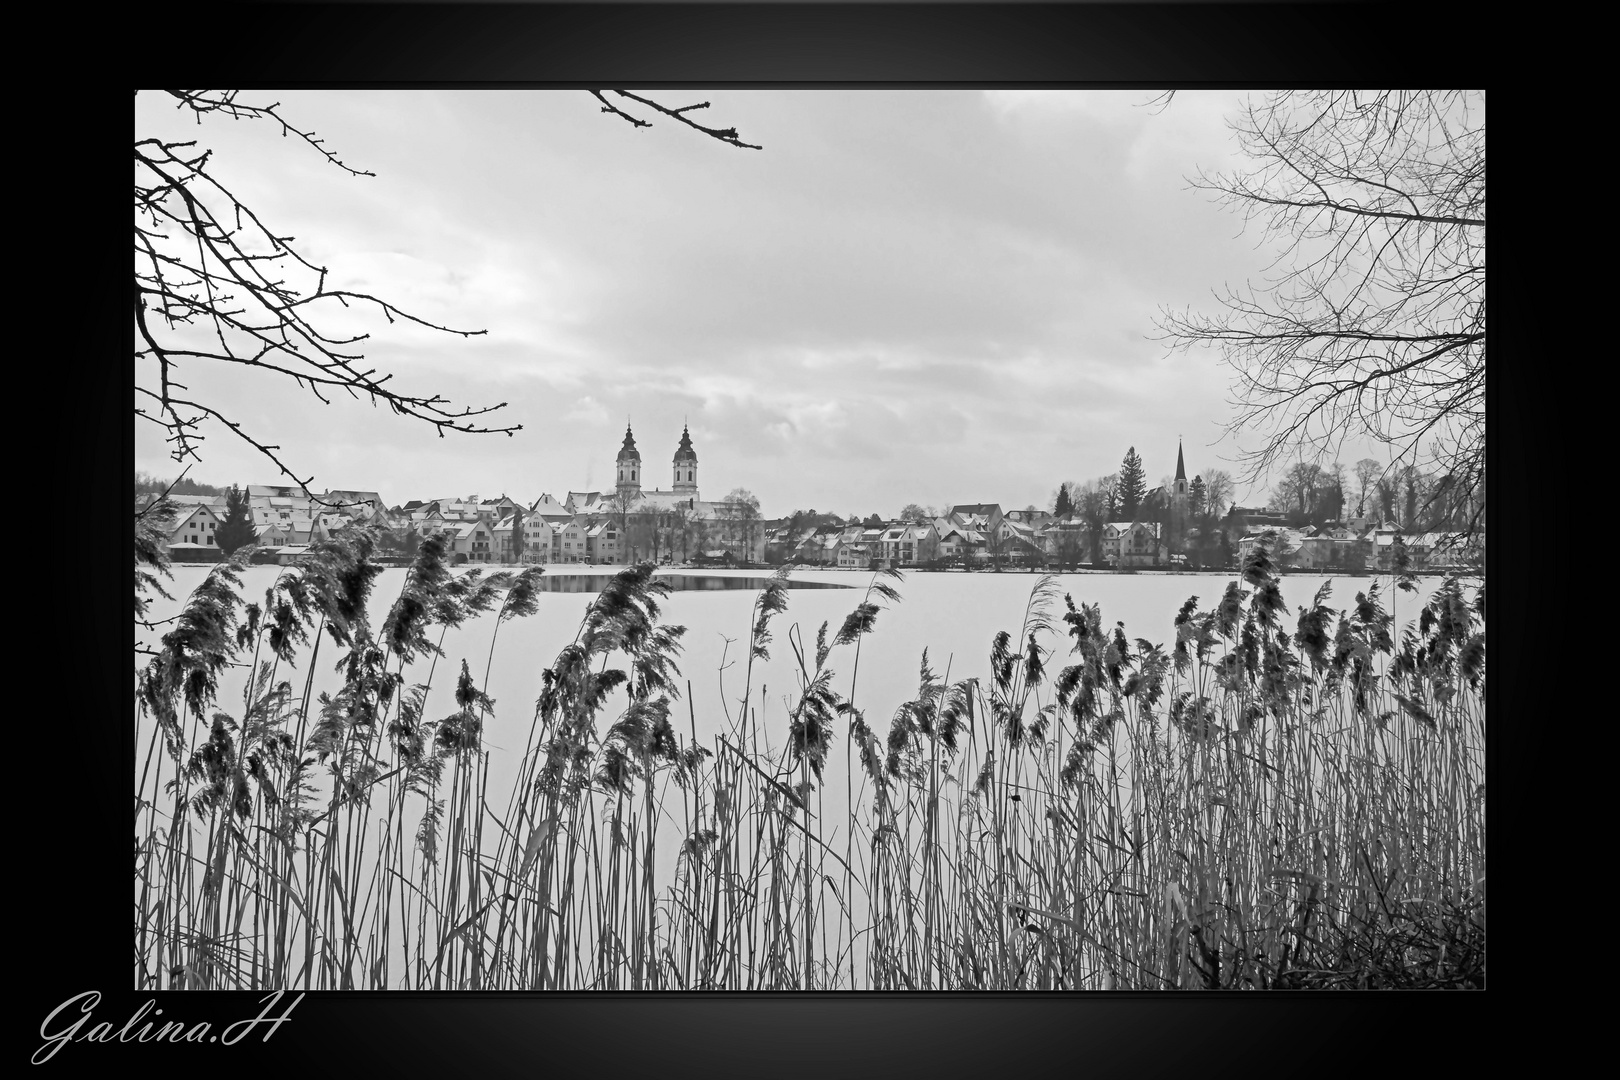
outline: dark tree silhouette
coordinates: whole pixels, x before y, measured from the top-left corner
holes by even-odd
[[[526,537],[523,518],[524,511],[520,504],[513,510],[513,524],[511,534],[511,542],[513,550],[514,561],[520,564],[525,561],[526,549]]]
[[[1134,521],[1147,492],[1145,471],[1140,457],[1132,446],[1123,460],[1117,483],[1119,506],[1124,518]]]
[[[227,492],[226,513],[216,534],[216,542],[224,556],[229,556],[238,549],[255,541],[255,530],[252,522],[248,496],[245,490],[233,484]]]
[[[1074,510],[1073,493],[1075,485],[1072,481],[1064,481],[1054,495],[1053,506],[1054,518],[1061,519],[1068,517]]]

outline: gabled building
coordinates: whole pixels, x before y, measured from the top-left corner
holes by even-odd
[[[216,531],[223,521],[223,511],[217,511],[209,504],[195,504],[188,509],[182,507],[168,538],[170,550],[181,544],[219,551],[215,537]]]
[[[551,494],[545,493],[528,508],[526,520],[536,518],[543,520],[554,527],[569,520],[573,515],[564,504],[559,502]]]
[[[988,535],[998,528],[1004,516],[998,504],[957,504],[950,507],[945,516],[955,524],[974,527]]]
[[[1089,562],[1091,558],[1090,531],[1084,520],[1074,514],[1060,519],[1054,519],[1046,523],[1037,534],[1038,545],[1050,561],[1061,564],[1072,564]]]
[[[1105,561],[1120,567],[1137,567],[1158,565],[1163,554],[1160,549],[1161,526],[1154,522],[1108,522],[1104,527],[1102,548]]]
[[[254,543],[262,548],[282,548],[291,542],[288,529],[277,522],[260,526],[255,526],[255,536]]]
[[[604,512],[612,500],[601,492],[594,491],[588,492],[579,492],[569,491],[563,505],[570,515]]]
[[[170,503],[176,507],[178,513],[183,515],[193,508],[199,506],[210,507],[222,520],[226,513],[227,499],[226,495],[190,495],[170,494],[167,498]],[[161,497],[161,493],[141,493],[136,496],[134,509],[138,512],[145,509]]]
[[[908,523],[902,522],[890,525],[880,532],[877,555],[884,565],[891,567],[914,566],[932,561],[937,557],[938,533],[932,523]]]
[[[494,540],[490,526],[483,519],[453,524],[447,537],[450,541],[450,550],[456,555],[464,555],[469,562],[487,563],[495,560]]]
[[[997,529],[998,539],[996,558],[1017,565],[1043,564],[1045,554],[1032,527],[1022,522],[1006,517]]]
[[[379,494],[373,491],[338,489],[330,489],[321,497],[321,501],[329,505],[329,509],[343,513],[348,519],[364,524],[378,523],[380,517],[386,517],[387,508]]]
[[[568,521],[553,532],[553,562],[576,563],[589,561],[589,552],[587,536],[587,518],[577,517]]]
[[[586,538],[589,561],[601,564],[616,564],[619,560],[621,535],[617,522],[606,520],[586,528]]]
[[[976,561],[984,559],[987,555],[988,544],[983,533],[977,529],[956,523],[947,518],[935,522],[936,536],[936,558]]]
[[[1270,537],[1272,552],[1280,553],[1279,560],[1283,565],[1294,566],[1301,565],[1297,562],[1301,546],[1309,538],[1299,530],[1285,527],[1252,527],[1236,541],[1235,549],[1240,567],[1257,544]]]
[[[1009,510],[1005,512],[1005,518],[1029,526],[1037,532],[1053,519],[1054,515],[1049,511],[1030,508],[1021,510]]]
[[[872,565],[872,558],[869,546],[858,541],[847,542],[840,539],[835,553],[838,567],[849,569],[869,569]]]
[[[550,562],[552,546],[553,527],[543,519],[524,515],[522,534],[522,551],[514,551],[513,540],[515,516],[509,515],[493,525],[490,530],[498,561],[530,564]]]

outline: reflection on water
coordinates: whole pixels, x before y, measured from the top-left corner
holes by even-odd
[[[770,581],[768,577],[723,576],[687,574],[657,574],[656,580],[668,583],[674,591],[744,590],[759,591]],[[539,589],[545,591],[571,593],[599,593],[613,578],[614,574],[560,574],[542,576],[537,583]],[[792,589],[849,589],[855,586],[840,583],[789,579],[786,584]]]

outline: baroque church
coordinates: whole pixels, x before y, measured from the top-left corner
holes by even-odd
[[[734,546],[743,560],[762,561],[764,530],[758,526],[757,506],[751,510],[740,504],[702,500],[697,477],[698,460],[686,425],[671,461],[672,477],[669,489],[643,487],[643,462],[629,424],[615,462],[615,489],[607,492],[569,492],[565,508],[570,514],[603,515],[610,521],[617,517],[628,530],[620,552],[632,560],[678,550],[685,556],[690,542]]]
[[[616,459],[616,494],[628,500],[631,511],[682,508],[696,512],[701,499],[696,478],[698,461],[687,428],[684,424],[681,439],[672,459],[673,476],[671,490],[643,489],[641,482],[642,461],[629,424]]]
[[[680,440],[672,458],[672,481],[669,489],[643,487],[643,462],[629,424],[615,462],[616,482],[613,491],[595,492],[570,492],[564,505],[569,513],[628,513],[632,515],[677,511],[687,520],[698,521],[730,517],[729,503],[702,500],[697,477],[698,461],[688,428],[684,425]]]

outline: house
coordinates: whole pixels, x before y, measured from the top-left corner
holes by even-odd
[[[793,544],[790,550],[792,561],[801,563],[814,564],[822,562],[825,558],[826,546],[824,542],[824,534],[815,530],[804,530]]]
[[[1072,514],[1064,518],[1050,520],[1039,531],[1037,539],[1042,550],[1051,561],[1063,564],[1091,561],[1090,530],[1082,519]]]
[[[262,548],[280,548],[290,543],[288,527],[278,523],[271,523],[265,525],[255,526],[255,544]]]
[[[869,569],[872,564],[872,558],[870,550],[866,544],[858,542],[841,542],[838,547],[837,556],[837,565],[842,568],[851,569]]]
[[[1464,569],[1475,566],[1483,556],[1477,544],[1464,541],[1454,534],[1431,532],[1405,535],[1395,526],[1386,524],[1368,532],[1372,553],[1370,559],[1373,568],[1387,573],[1394,570],[1394,539],[1398,534],[1402,538],[1412,570]]]
[[[552,545],[553,527],[545,521],[525,515],[522,530],[523,551],[515,553],[512,547],[515,515],[508,515],[492,526],[490,531],[496,554],[500,562],[543,563],[549,561]]]
[[[864,539],[867,530],[860,529],[839,534],[835,541],[835,549],[836,565],[842,568],[853,569],[868,569],[873,565],[874,545]]]
[[[824,527],[818,530],[815,538],[817,545],[814,555],[815,560],[819,565],[834,566],[838,565],[839,553],[847,541],[850,530],[833,527]]]
[[[1039,564],[1044,562],[1044,553],[1033,528],[1029,524],[1008,517],[1003,520],[996,532],[998,540],[995,553],[999,559],[1016,564]]]
[[[1015,521],[1029,526],[1037,532],[1048,523],[1054,519],[1054,515],[1048,511],[1028,508],[1021,510],[1008,510],[1004,515],[1007,520]]]
[[[172,562],[180,563],[215,562],[222,561],[222,552],[216,547],[209,547],[204,545],[181,542],[167,545],[167,553]]]
[[[1312,569],[1345,566],[1349,550],[1354,541],[1337,539],[1329,535],[1303,536],[1290,561],[1290,565],[1302,569]]]
[[[577,492],[569,491],[566,496],[563,505],[568,512],[575,515],[603,511],[608,508],[609,501],[609,495],[599,492]]]
[[[178,513],[182,514],[197,506],[208,506],[222,519],[226,515],[227,497],[223,495],[189,495],[169,494],[166,499],[176,507]],[[141,493],[136,496],[135,510],[140,513],[161,497],[161,493]]]
[[[988,546],[983,533],[975,529],[955,523],[947,519],[939,519],[935,524],[937,538],[936,545],[936,557],[943,559],[977,560],[985,557]]]
[[[191,506],[188,510],[182,507],[175,525],[170,531],[167,545],[172,553],[176,545],[190,545],[205,549],[213,549],[215,555],[220,554],[215,537],[216,531],[223,521],[223,510],[216,511],[212,505],[198,503]]]
[[[965,534],[978,534],[978,544],[968,545],[974,549],[969,556],[975,559],[992,557],[1000,553],[1003,539],[1001,528],[1003,517],[999,504],[956,504],[949,509],[945,517]],[[952,546],[962,548],[960,544]]]
[[[1262,508],[1249,508],[1238,506],[1231,506],[1223,520],[1223,525],[1229,530],[1241,531],[1247,529],[1283,528],[1289,524],[1286,514]]]
[[[587,519],[579,517],[572,519],[553,531],[553,552],[551,561],[569,563],[585,562],[589,560],[587,536]]]
[[[902,522],[892,524],[881,530],[878,541],[877,556],[888,567],[912,566],[932,561],[937,557],[938,531],[932,523],[909,523]]]
[[[479,500],[480,513],[485,516],[492,522],[497,522],[502,518],[509,515],[518,508],[517,502],[504,494],[496,499]]]
[[[803,530],[797,532],[780,523],[766,527],[766,561],[776,565],[794,560],[795,551],[802,538]]]
[[[601,522],[587,529],[585,534],[589,559],[590,562],[612,564],[618,562],[620,550],[620,532],[618,523],[610,520]]]
[[[1111,522],[1104,526],[1102,547],[1105,561],[1119,567],[1155,566],[1161,561],[1160,540],[1161,528],[1159,523],[1136,521],[1132,522]]]
[[[301,500],[307,503],[310,499],[302,487],[297,485],[247,485],[247,492],[250,503],[267,502],[273,499],[284,500]]]
[[[992,544],[999,539],[997,532],[1003,519],[1003,514],[998,504],[958,504],[952,506],[944,516],[953,524],[968,528],[983,534],[987,544]]]
[[[324,503],[332,504],[352,520],[368,523],[375,521],[379,515],[386,515],[385,505],[377,492],[371,491],[330,489],[320,498]]]
[[[554,527],[565,523],[574,515],[561,503],[548,493],[544,494],[529,507],[525,520],[537,518]]]
[[[1256,545],[1263,539],[1269,540],[1271,549],[1282,565],[1289,566],[1299,565],[1296,560],[1302,544],[1309,539],[1300,530],[1271,527],[1250,527],[1246,534],[1239,538],[1235,546],[1239,565],[1242,565]]]
[[[466,561],[486,563],[494,560],[494,548],[492,532],[487,523],[481,520],[451,524],[445,534],[448,550],[455,555],[465,556]]]

